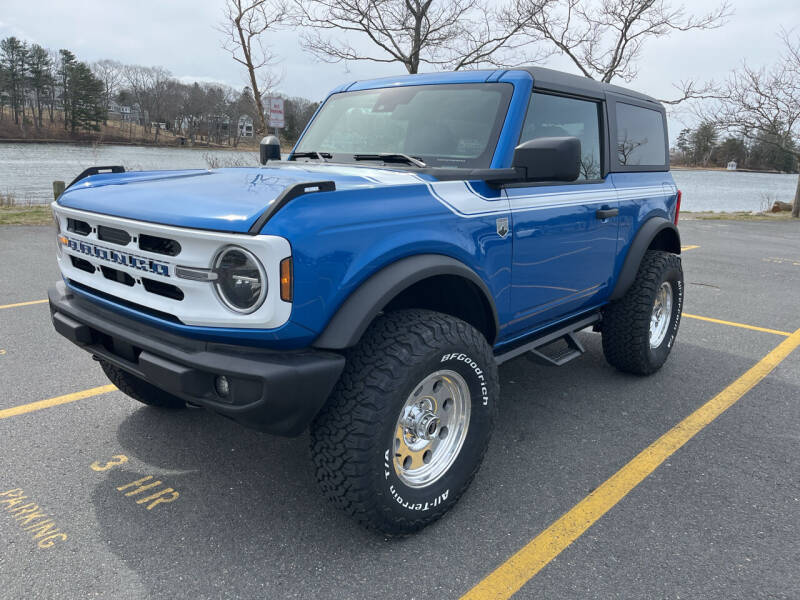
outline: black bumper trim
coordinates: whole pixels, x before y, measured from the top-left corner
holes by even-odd
[[[172,334],[123,316],[92,303],[72,293],[62,281],[48,291],[51,314],[56,331],[88,352],[187,401],[204,406],[249,427],[274,434],[292,436],[300,434],[315,416],[326,400],[344,368],[345,358],[339,353],[311,350],[278,352],[247,347],[206,342]],[[231,391],[227,399],[219,398],[214,387],[214,378],[224,374],[231,382]]]

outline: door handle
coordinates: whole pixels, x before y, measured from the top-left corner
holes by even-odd
[[[596,211],[596,219],[606,219],[620,215],[619,214],[619,210],[617,207],[612,209],[600,209]]]

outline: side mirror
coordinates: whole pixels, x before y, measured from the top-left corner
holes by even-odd
[[[581,149],[580,140],[576,137],[544,137],[527,141],[516,147],[513,158],[512,167],[525,170],[525,181],[561,181],[570,182],[576,180],[580,173]]]
[[[263,165],[272,160],[281,160],[281,151],[279,139],[273,135],[263,137],[259,145],[260,158],[260,163]]]

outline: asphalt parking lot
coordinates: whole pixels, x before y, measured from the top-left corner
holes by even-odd
[[[307,435],[288,440],[254,432],[202,410],[167,412],[142,406],[108,386],[98,365],[51,329],[45,289],[58,278],[51,227],[0,227],[0,552],[0,598],[458,598],[472,591],[472,597],[538,598],[800,598],[800,366],[800,312],[800,230],[794,222],[685,221],[681,223],[686,289],[685,316],[670,361],[649,379],[619,374],[604,362],[597,333],[580,334],[589,352],[562,368],[547,368],[520,357],[501,366],[502,401],[498,424],[483,467],[469,491],[444,519],[411,538],[389,539],[364,531],[319,496],[309,462]]]

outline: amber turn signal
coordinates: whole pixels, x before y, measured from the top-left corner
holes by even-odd
[[[281,300],[288,302],[292,302],[293,292],[293,266],[291,257],[287,257],[280,262],[280,294]]]

